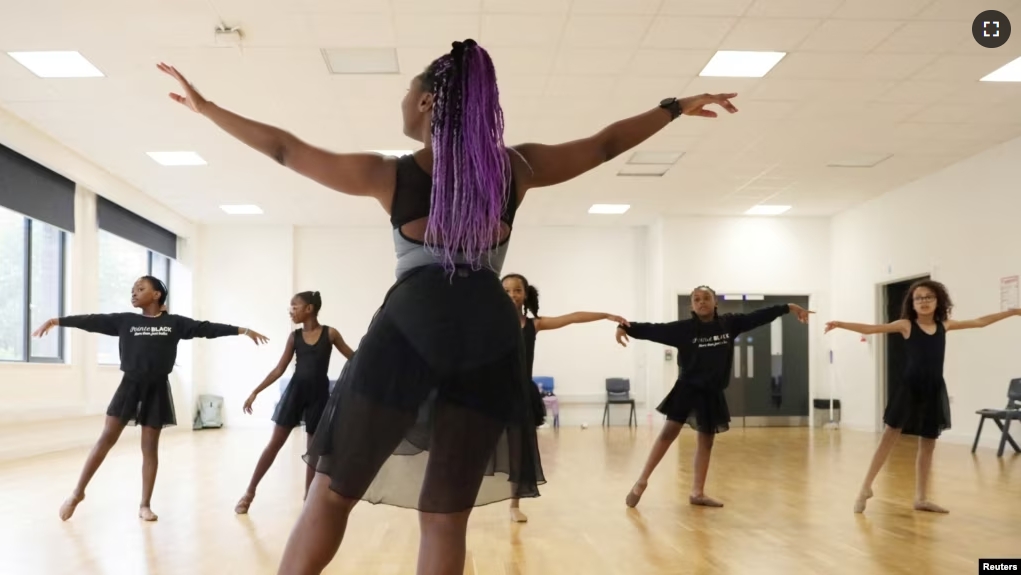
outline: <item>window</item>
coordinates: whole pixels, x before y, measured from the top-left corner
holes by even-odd
[[[131,312],[130,296],[132,287],[138,278],[145,275],[151,275],[164,281],[170,288],[170,259],[139,245],[104,230],[99,230],[99,313]],[[120,363],[118,340],[112,337],[100,337],[98,341],[98,360],[99,364],[116,365]]]
[[[48,319],[62,315],[64,298],[64,257],[65,232],[53,226],[0,207],[0,361],[60,362],[63,358],[62,330],[54,330],[41,340],[29,337],[32,331]]]

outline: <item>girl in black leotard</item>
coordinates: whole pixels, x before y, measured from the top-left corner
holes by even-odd
[[[944,285],[931,279],[913,283],[902,304],[901,319],[881,326],[834,321],[827,323],[825,331],[844,329],[863,334],[900,334],[906,341],[906,363],[903,383],[890,399],[884,413],[885,430],[855,502],[854,511],[859,514],[865,510],[867,500],[873,496],[872,484],[901,434],[918,436],[916,491],[914,509],[947,514],[946,509],[928,500],[928,485],[936,439],[951,426],[948,392],[943,374],[946,333],[953,330],[981,328],[1011,316],[1021,315],[1021,310],[1011,310],[985,316],[973,320],[959,321],[949,319],[953,304]]]
[[[90,314],[49,319],[33,335],[40,338],[54,327],[71,327],[119,338],[120,368],[124,375],[107,409],[104,430],[87,458],[76,487],[60,508],[59,515],[62,520],[69,520],[85,496],[85,489],[126,426],[130,424],[141,426],[143,464],[142,477],[142,497],[138,514],[144,521],[156,521],[158,516],[151,510],[150,504],[158,467],[158,444],[162,429],[176,424],[176,415],[168,378],[176,362],[178,344],[181,340],[246,335],[258,345],[267,341],[264,336],[246,328],[195,320],[185,317],[166,313],[169,291],[162,281],[152,276],[144,276],[136,281],[131,292],[131,305],[142,313]]]
[[[579,312],[553,317],[539,317],[539,291],[521,274],[506,274],[502,280],[504,289],[511,298],[518,312],[524,343],[526,380],[532,383],[535,344],[537,332],[558,329],[572,324],[587,323],[602,320],[608,320],[627,325],[627,321],[620,316],[598,312]],[[515,522],[527,522],[527,517],[520,511],[518,498],[512,498],[510,505],[511,520]],[[536,398],[540,405],[542,400],[537,386],[533,383],[529,388],[535,402]],[[532,317],[527,316],[530,311]]]
[[[332,351],[335,347],[348,361],[354,353],[337,330],[319,323],[317,318],[323,302],[320,293],[306,291],[296,295],[291,299],[290,314],[292,323],[303,325],[289,336],[283,355],[277,365],[248,397],[243,408],[246,413],[252,414],[252,406],[258,394],[280,378],[293,358],[297,358],[294,373],[277,406],[272,419],[276,424],[271,437],[258,462],[247,490],[235,507],[235,513],[246,514],[254,498],[259,483],[294,428],[304,422],[309,443],[312,439],[329,397],[329,381],[328,372]],[[314,467],[306,466],[305,496],[314,476]]]

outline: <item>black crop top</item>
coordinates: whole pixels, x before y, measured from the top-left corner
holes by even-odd
[[[396,183],[390,211],[390,221],[394,229],[398,229],[408,223],[428,217],[431,204],[432,178],[415,160],[414,155],[409,154],[400,157],[397,161]],[[505,207],[501,219],[508,227],[512,227],[518,205],[514,178],[512,177]]]

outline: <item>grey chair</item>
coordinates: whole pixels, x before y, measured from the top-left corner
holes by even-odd
[[[1001,431],[1001,437],[996,457],[1002,457],[1008,441],[1016,453],[1021,453],[1021,449],[1011,436],[1009,432],[1011,420],[1021,420],[1021,378],[1015,378],[1010,381],[1007,394],[1008,401],[1005,409],[981,409],[976,411],[980,419],[972,450],[972,454],[976,451],[985,420],[991,418]]]
[[[630,383],[629,379],[623,378],[606,378],[606,388],[607,396],[604,408],[603,421],[603,426],[608,426],[610,421],[609,416],[610,405],[615,404],[630,404],[629,427],[633,424],[637,428],[637,417],[636,413],[635,400],[630,397]]]

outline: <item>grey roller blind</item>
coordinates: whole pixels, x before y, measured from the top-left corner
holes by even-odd
[[[99,228],[115,235],[133,242],[172,259],[176,259],[177,235],[102,197],[98,197],[97,208],[97,216]]]
[[[0,145],[0,205],[32,218],[49,224],[69,232],[74,232],[74,202],[75,186],[74,182],[6,147]]]

